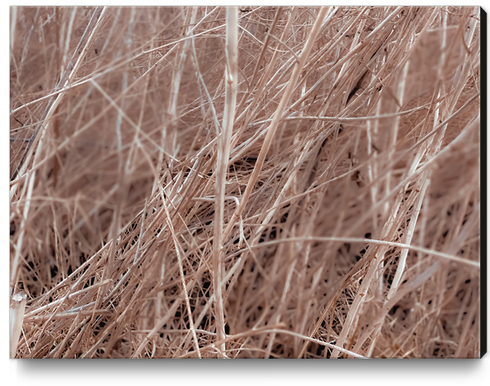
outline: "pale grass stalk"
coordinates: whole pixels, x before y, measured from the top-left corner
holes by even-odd
[[[416,108],[389,114],[379,114],[372,116],[350,117],[340,117],[312,116],[308,116],[304,115],[298,116],[292,116],[286,117],[281,120],[286,121],[316,120],[328,122],[338,122],[343,123],[368,121],[369,122],[373,120],[377,121],[377,120],[381,119],[397,117],[410,114],[420,110],[427,109],[429,106],[420,106]],[[271,120],[261,121],[254,123],[254,125],[261,124],[266,122],[270,122]]]
[[[377,195],[378,191],[377,186],[372,182],[377,178],[378,174],[377,169],[377,162],[374,162],[374,165],[368,164],[368,180],[371,187],[370,191],[372,204],[375,206],[377,201]],[[371,121],[369,119],[366,123],[367,145],[367,150],[368,156],[372,154],[372,148]],[[383,288],[383,281],[381,275],[376,274],[376,279],[379,283],[377,290],[377,296],[381,296]],[[375,139],[378,134],[378,125],[379,121],[377,119],[374,124],[373,132]],[[373,211],[373,228],[377,231],[378,226],[376,220],[377,214]],[[376,115],[380,115],[379,114],[381,106],[381,98],[376,105]],[[374,160],[376,161],[377,156],[375,151],[373,155]],[[380,262],[380,268],[382,268],[384,264],[383,262]]]
[[[27,319],[31,318],[37,314],[41,312],[45,311],[51,307],[58,305],[65,299],[63,298],[64,299],[59,299],[50,303],[46,305],[35,309],[25,314],[25,319]],[[66,299],[70,299],[80,295],[99,286],[102,286],[110,282],[110,280],[106,280],[95,284],[89,288],[80,290],[81,291],[74,292],[69,294],[66,298]],[[68,312],[77,312],[77,308],[69,311]]]
[[[407,235],[404,243],[410,245],[419,216],[421,208],[427,189],[430,184],[430,174],[426,172],[422,174],[422,184],[419,195],[416,201],[413,213],[410,219],[410,223],[407,231]],[[408,249],[404,249],[401,254],[396,272],[391,286],[386,299],[390,299],[394,294],[398,288],[399,285],[406,266],[406,262],[408,253]],[[460,259],[450,259],[454,261],[458,261]]]
[[[24,48],[23,48],[21,57],[19,67],[18,67],[17,82],[19,82],[19,79],[22,73],[23,67],[27,53],[27,52],[29,45],[26,43],[30,41],[30,40],[35,27],[35,25],[32,25],[30,29],[26,39],[25,40],[26,44],[24,44]],[[39,8],[38,8],[34,17],[34,20],[37,20],[40,10]]]
[[[293,237],[281,240],[264,242],[259,245],[254,246],[257,247],[262,247],[270,245],[274,245],[283,242],[315,241],[329,242],[332,241],[346,242],[368,244],[397,247],[416,251],[465,265],[469,267],[480,268],[480,263],[475,261],[467,260],[458,257],[452,254],[437,251],[418,246],[381,240],[367,239],[344,237],[322,237],[307,236],[303,237]]]
[[[238,11],[237,7],[228,7],[226,13],[226,71],[225,75],[226,81],[225,106],[223,121],[222,130],[218,138],[218,152],[216,176],[216,195],[214,229],[213,256],[213,283],[215,294],[215,307],[217,339],[221,341],[225,335],[225,326],[222,289],[223,261],[223,238],[223,225],[225,192],[226,176],[230,151],[231,139],[234,124],[237,92],[238,72],[238,67],[237,63],[238,55],[238,26],[237,22],[238,16]],[[221,343],[218,348],[221,353],[222,358],[226,350],[225,343]]]
[[[255,97],[252,101],[237,118],[237,122],[240,122],[245,119],[244,123],[238,127],[239,129],[233,139],[232,147],[235,148],[236,145],[243,132],[249,124],[251,118],[257,111],[260,107],[259,102],[268,88],[266,84],[278,59],[279,53],[276,49],[267,67],[266,67],[265,72],[260,78],[259,82],[256,87],[256,92]],[[296,7],[292,7],[289,13],[288,20],[279,40],[282,41],[286,38],[287,34],[290,29],[295,16],[296,16]],[[269,37],[267,37],[254,70],[253,77],[251,82],[252,88],[258,75],[259,66],[264,57],[266,48],[269,42]],[[240,104],[239,109],[245,104],[246,98],[251,91],[249,89],[245,95],[244,95]],[[280,9],[278,9],[276,13],[276,17],[279,15]],[[275,17],[274,22],[277,21]],[[273,24],[272,29],[275,24]]]
[[[17,21],[17,6],[12,6],[10,9],[11,18],[10,23],[11,23],[10,30],[10,61],[12,61],[13,57],[13,53],[15,38],[15,32]]]
[[[187,39],[179,44],[179,50],[176,55],[175,62],[175,71],[172,77],[172,82],[170,98],[170,102],[168,110],[171,122],[177,120],[177,101],[182,75],[183,70],[191,40]],[[186,35],[190,35],[192,28],[191,28],[195,23],[197,12],[197,7],[192,7],[194,8],[188,10],[185,20],[184,25],[187,25],[186,31]],[[184,13],[184,9],[182,9],[181,13]]]
[[[191,41],[192,45],[192,58],[193,64],[195,68],[196,76],[198,78],[200,85],[200,93],[202,92],[201,89],[204,90],[211,111],[216,132],[218,134],[221,130],[218,117],[215,109],[213,100],[211,97],[207,87],[203,79],[201,72],[199,68],[198,57],[196,50],[196,41],[192,28],[189,32],[192,39]],[[207,16],[208,16],[218,9],[216,6]],[[204,105],[202,108],[204,112]],[[205,114],[203,111],[203,117]]]
[[[479,302],[473,302],[466,316],[462,334],[462,338],[459,343],[456,353],[454,355],[455,358],[459,358],[464,357],[463,355],[465,347],[465,344],[467,344],[467,335],[472,324],[474,320],[476,314],[479,307]],[[475,322],[478,323],[478,319],[476,319]]]
[[[268,129],[255,166],[243,196],[240,207],[236,209],[230,222],[224,234],[227,239],[237,219],[243,210],[250,196],[252,190],[257,180],[258,175],[263,166],[266,155],[271,145],[274,136],[277,130],[281,118],[295,86],[315,40],[319,32],[324,19],[328,12],[328,8],[322,7],[312,28],[301,54],[300,61],[295,66],[293,72],[281,99],[279,105],[274,113],[273,119]]]
[[[400,116],[396,116],[394,126],[390,133],[390,139],[389,148],[390,150],[388,154],[387,161],[389,163],[391,162],[396,149],[396,144],[398,137],[398,132],[400,124]],[[410,62],[408,60],[404,65],[400,80],[396,97],[399,105],[402,106],[404,97],[405,87]],[[385,181],[386,187],[386,191],[390,191],[391,183],[391,171],[387,177]]]
[[[259,67],[263,61],[266,50],[269,44],[269,38],[274,35],[268,34],[266,37],[258,59],[256,64],[254,68],[252,79],[246,93],[243,96],[241,100],[237,109],[241,110],[251,92],[250,87],[254,87],[258,74]],[[280,39],[278,40],[284,39],[285,33],[289,30],[292,19],[294,12],[294,8],[293,6],[289,15],[288,20]],[[267,73],[273,66],[276,60],[278,54],[275,50],[273,56],[270,62],[273,65],[267,67],[266,72],[261,78],[261,83],[264,83],[267,78]],[[279,6],[270,29],[272,34],[276,26],[279,16],[282,10]],[[249,109],[246,109],[243,114],[236,119],[240,122],[242,115]],[[259,92],[260,92],[264,89],[259,84],[258,88]],[[258,98],[261,98],[259,93]]]
[[[71,36],[76,13],[77,11],[77,7],[75,6],[72,11],[70,19],[66,36],[64,49],[62,63],[62,67],[61,71],[63,72],[65,67],[67,63],[68,57],[69,48],[71,40]],[[60,41],[60,46],[62,45]]]
[[[18,343],[22,327],[24,317],[24,313],[26,302],[26,294],[20,293],[12,295],[9,314],[10,334],[9,333],[10,342],[10,359],[14,359],[16,355]]]
[[[290,289],[290,285],[293,273],[294,272],[297,260],[293,260],[290,265],[288,272],[287,278],[286,278],[281,298],[276,315],[272,317],[274,324],[279,324],[281,317],[281,313],[284,312],[285,304],[286,297]],[[269,343],[266,350],[264,358],[269,358],[271,353],[272,348],[276,334],[274,331],[269,338]]]
[[[261,334],[263,333],[268,334],[272,333],[279,334],[285,334],[289,335],[312,342],[328,347],[337,349],[342,352],[355,358],[362,359],[366,359],[365,357],[356,353],[338,346],[331,343],[312,338],[311,337],[299,334],[292,331],[278,328],[265,327],[260,329],[254,329],[248,332],[240,334],[227,336],[227,340],[240,338],[249,335]]]
[[[26,225],[26,220],[28,216],[29,211],[31,202],[30,197],[32,196],[32,192],[34,183],[34,179],[32,176],[26,181],[27,191],[27,198],[24,207],[20,233],[17,244],[15,248],[15,253],[13,261],[11,266],[10,277],[10,294],[12,295],[14,291],[14,288],[17,277],[19,264],[21,258],[23,241]]]

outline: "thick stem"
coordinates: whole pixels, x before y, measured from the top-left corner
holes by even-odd
[[[214,232],[215,238],[213,245],[214,249],[214,253],[213,263],[214,273],[213,282],[215,294],[215,307],[216,319],[217,341],[221,342],[217,348],[221,351],[220,356],[224,357],[226,348],[224,343],[225,335],[225,328],[222,289],[222,284],[223,268],[222,263],[224,202],[225,198],[226,176],[230,151],[231,136],[233,129],[235,114],[237,94],[237,87],[238,67],[237,63],[238,49],[238,18],[237,7],[227,7],[226,35],[226,82],[225,103],[222,130],[218,138],[218,148],[216,182],[216,194]]]

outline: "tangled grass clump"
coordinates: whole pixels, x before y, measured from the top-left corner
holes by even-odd
[[[12,355],[17,358],[469,358],[480,357],[480,7],[206,7],[11,7],[10,34],[10,286],[13,312]]]

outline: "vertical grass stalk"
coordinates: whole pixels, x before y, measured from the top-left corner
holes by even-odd
[[[226,19],[226,69],[225,76],[226,80],[225,103],[222,130],[218,138],[218,150],[216,180],[216,189],[215,218],[214,231],[215,239],[213,245],[214,251],[214,258],[213,262],[214,272],[213,282],[215,294],[215,306],[216,320],[217,340],[222,342],[218,347],[221,352],[221,357],[225,356],[225,344],[223,341],[225,337],[225,328],[222,292],[222,281],[223,271],[222,256],[223,240],[222,236],[223,228],[223,222],[226,181],[226,175],[230,151],[231,134],[232,134],[234,121],[237,95],[238,66],[237,62],[238,54],[238,15],[237,6],[227,8]]]

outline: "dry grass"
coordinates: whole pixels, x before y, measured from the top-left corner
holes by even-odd
[[[480,13],[479,7],[250,7],[119,8],[11,7],[10,108],[10,294],[26,293],[27,299],[16,358],[295,358],[378,357],[387,358],[478,357],[480,353]]]

